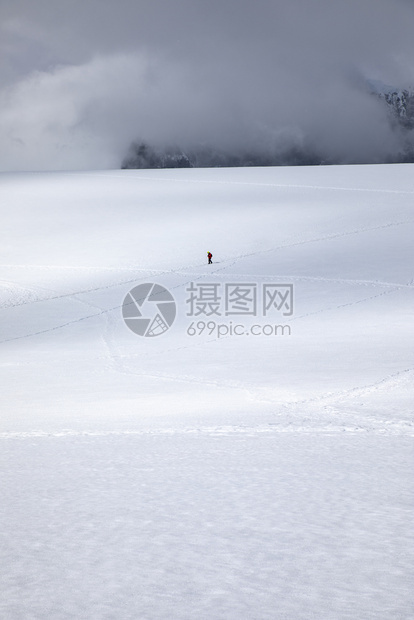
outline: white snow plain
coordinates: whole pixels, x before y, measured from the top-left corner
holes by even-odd
[[[413,288],[414,165],[329,167],[112,171],[73,173],[4,174],[0,176],[1,246],[0,271],[2,405],[0,435],[1,489],[0,516],[0,617],[7,619],[172,619],[407,620],[414,616],[413,586]],[[178,317],[167,332],[151,339],[135,335],[122,320],[122,303],[129,290],[147,281],[163,285],[175,296]],[[256,287],[259,301],[255,316],[225,315],[225,284]],[[219,284],[221,314],[188,316],[190,285]],[[260,297],[263,285],[293,285],[293,314],[272,307],[264,317]],[[201,321],[245,326],[241,335],[218,335],[217,328],[190,336],[187,328]],[[250,325],[289,325],[290,335],[252,335]],[[213,265],[207,265],[208,250],[213,253]]]

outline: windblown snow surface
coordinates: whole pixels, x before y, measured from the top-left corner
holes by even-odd
[[[413,243],[414,165],[335,167],[125,171],[2,175],[0,179],[1,231],[1,389],[0,616],[6,620],[46,619],[183,619],[396,620],[413,618],[413,320]],[[172,293],[178,314],[170,330],[153,338],[134,334],[122,320],[122,303],[129,290],[143,283],[161,284]],[[225,288],[257,287],[257,316],[226,315]],[[222,294],[218,314],[190,316],[189,288],[208,290]],[[293,308],[272,306],[265,317],[259,300],[264,286],[293,285]],[[244,324],[241,335],[222,335],[226,328],[202,329],[200,322],[218,325]],[[272,335],[250,333],[251,324],[286,326]],[[213,254],[213,265],[206,265],[209,249]]]

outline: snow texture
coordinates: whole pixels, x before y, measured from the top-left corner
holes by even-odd
[[[414,165],[295,168],[197,169],[1,175],[0,182],[2,233],[0,278],[2,407],[0,425],[1,502],[0,507],[0,617],[7,619],[172,619],[407,620],[413,617],[413,359],[413,231]],[[294,284],[293,314],[251,317],[187,316],[189,284]],[[170,290],[178,307],[173,327],[157,338],[135,335],[122,320],[122,302],[132,288],[152,281]],[[291,335],[187,335],[189,324],[202,320],[222,323],[287,325]],[[213,265],[207,265],[208,250],[213,253]]]

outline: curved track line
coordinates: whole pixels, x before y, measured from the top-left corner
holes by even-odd
[[[210,180],[167,177],[146,176],[135,173],[134,177],[130,174],[128,179],[134,178],[134,180],[155,181],[179,183],[201,184],[222,185],[233,185],[267,187],[294,189],[303,189],[337,191],[343,191],[373,193],[398,194],[405,195],[410,195],[414,194],[414,190],[396,190],[369,188],[363,188],[336,186],[326,186],[302,184],[276,183],[238,181]],[[87,176],[98,176],[126,179],[126,176],[118,174],[105,174],[99,173]]]
[[[234,264],[241,259],[272,252],[309,243],[314,243],[352,235],[396,226],[405,225],[414,221],[409,220],[407,221],[392,222],[373,227],[368,227],[340,233],[336,233],[320,237],[299,241],[249,253],[242,254],[227,258],[226,261],[234,261],[229,265],[225,265],[217,269],[210,270],[209,274],[216,273],[223,271]],[[14,304],[14,306],[24,305],[28,303],[36,303],[83,294],[100,291],[135,282],[139,282],[142,278],[134,278],[111,284],[58,295],[52,296],[47,298]],[[186,269],[184,266],[177,269],[158,271],[157,276],[173,274],[182,275],[191,275],[182,271]],[[202,264],[196,264],[190,267],[206,266],[203,262]],[[149,276],[151,271],[155,274],[155,270],[148,270]],[[207,273],[201,273],[200,277],[207,275]]]

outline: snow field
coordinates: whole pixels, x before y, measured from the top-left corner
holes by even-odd
[[[1,230],[0,283],[2,400],[0,426],[2,484],[0,514],[2,580],[0,614],[6,619],[205,618],[407,620],[412,617],[413,397],[413,165],[342,167],[141,171],[3,175],[0,179]],[[227,283],[294,284],[294,314],[245,317],[214,316],[215,323],[289,325],[290,335],[218,337],[217,333],[189,336],[190,322],[213,318],[187,316],[190,284],[207,282],[224,288]],[[134,286],[155,281],[170,290],[177,303],[177,317],[169,332],[156,338],[141,338],[125,327],[121,310],[124,297]],[[213,265],[207,266],[206,251],[213,251]]]

